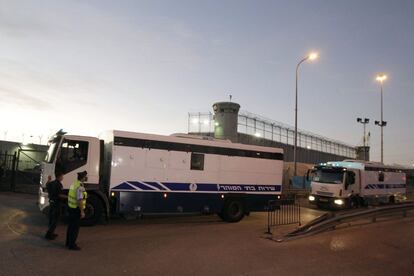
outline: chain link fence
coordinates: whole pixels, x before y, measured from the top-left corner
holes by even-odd
[[[238,132],[256,137],[289,145],[294,145],[294,129],[295,128],[280,122],[274,121],[246,111],[240,111],[238,118]],[[356,158],[356,147],[345,143],[303,130],[298,130],[298,147],[336,155],[354,159]],[[196,113],[188,113],[188,133],[214,133],[214,115],[210,112],[200,112]]]

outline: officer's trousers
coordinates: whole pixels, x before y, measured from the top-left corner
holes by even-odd
[[[60,212],[60,203],[50,202],[49,215],[49,219],[48,230],[46,234],[47,237],[51,237],[55,230],[57,226],[59,220]]]
[[[80,213],[80,209],[78,208],[70,208],[69,206],[68,210],[69,212],[68,225],[66,239],[66,246],[70,248],[76,247],[76,241],[78,236],[80,225],[80,219],[81,221]]]

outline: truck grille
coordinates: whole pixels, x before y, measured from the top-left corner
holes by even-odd
[[[327,196],[331,196],[329,197],[333,196],[333,193],[329,192],[318,191],[316,192],[318,195]]]

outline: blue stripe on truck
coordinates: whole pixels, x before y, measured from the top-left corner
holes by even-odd
[[[152,188],[145,185],[139,182],[133,181],[128,181],[128,183],[134,185],[136,187],[137,187],[142,190],[156,190],[156,188]]]
[[[166,190],[166,189],[156,182],[144,182],[144,183],[154,187],[157,189],[162,190]]]
[[[123,190],[134,190],[134,188],[129,185],[125,182],[121,184],[116,187],[116,189]]]
[[[253,193],[257,192],[262,193],[270,193],[281,192],[282,188],[282,185],[268,185],[246,184],[225,184],[203,183],[186,183],[164,182],[147,182],[127,181],[116,186],[111,190],[133,190],[135,186],[137,188],[135,190],[152,191],[167,191],[165,190],[175,191],[210,192],[238,192],[247,193],[251,192]],[[141,184],[143,183],[148,185]],[[129,185],[133,185],[132,187]],[[165,187],[168,189],[163,188]]]
[[[189,185],[190,187],[190,183],[170,183],[166,182],[166,183],[163,182],[162,184],[166,186],[169,189],[173,191],[188,191],[190,190]]]

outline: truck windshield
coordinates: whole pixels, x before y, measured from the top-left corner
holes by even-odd
[[[326,170],[318,170],[314,172],[313,181],[318,182],[324,183],[341,184],[343,183],[343,173],[342,171]]]
[[[48,163],[53,163],[54,160],[56,155],[61,138],[59,135],[58,137],[56,137],[52,140],[46,155],[44,161]]]

